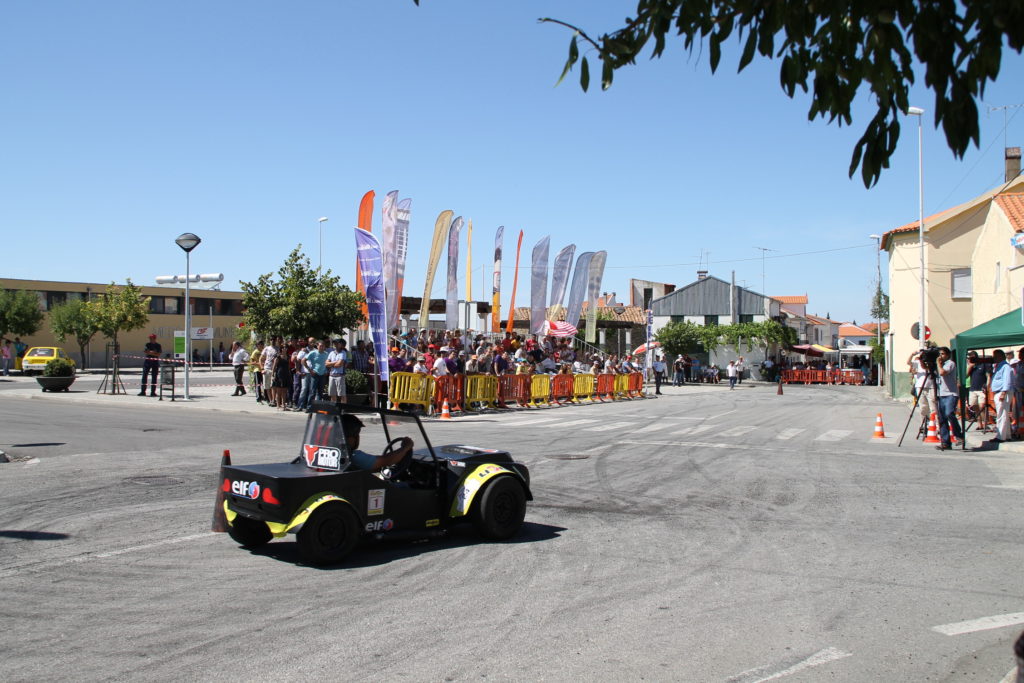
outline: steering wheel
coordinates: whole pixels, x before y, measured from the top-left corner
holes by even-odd
[[[399,462],[387,467],[390,472],[390,480],[396,480],[399,476],[407,471],[413,459],[413,450],[411,447],[408,453]],[[380,457],[385,457],[396,451],[401,445],[404,437],[398,437],[391,440],[386,446]]]

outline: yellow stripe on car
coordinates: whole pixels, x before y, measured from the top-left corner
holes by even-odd
[[[475,495],[485,483],[496,476],[505,473],[511,474],[510,470],[495,464],[487,464],[476,467],[465,479],[457,492],[453,501],[450,513],[450,517],[458,517],[466,515],[471,507]]]

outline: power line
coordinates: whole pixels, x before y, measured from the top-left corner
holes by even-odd
[[[865,245],[859,245],[820,250],[782,254],[775,256],[760,256],[745,258],[728,259],[719,261],[706,261],[707,265],[713,264],[722,264],[746,262],[760,260],[765,258],[778,259],[843,251],[858,249],[875,248],[875,244],[867,244]],[[611,266],[606,265],[606,269],[643,268],[660,268],[700,266],[705,264],[704,260],[699,263],[687,262],[686,263],[654,264]]]

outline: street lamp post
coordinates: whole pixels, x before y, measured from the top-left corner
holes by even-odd
[[[918,149],[919,175],[919,249],[920,271],[920,309],[918,334],[919,348],[924,348],[926,337],[925,325],[926,309],[926,292],[925,249],[924,244],[925,236],[924,213],[923,184],[923,119],[924,109],[917,107],[908,107],[907,114],[918,117],[919,141]]]
[[[877,287],[875,295],[878,299],[875,304],[876,310],[879,308],[881,301],[881,278],[880,263],[881,235],[873,234],[868,237],[876,240],[876,258],[877,280]],[[877,342],[880,347],[881,344],[880,315],[876,315],[876,320]]]
[[[318,219],[319,229],[319,264],[318,269],[322,271],[323,243],[323,224],[328,221],[328,217],[321,217]]]
[[[186,254],[186,284],[185,307],[185,353],[184,400],[190,400],[189,387],[189,374],[191,358],[191,321],[190,298],[190,252],[201,243],[201,239],[193,233],[183,233],[174,241]]]

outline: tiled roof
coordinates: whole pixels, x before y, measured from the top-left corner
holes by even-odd
[[[1019,233],[1024,231],[1024,193],[1007,193],[995,196],[995,201],[1006,216],[1014,230]]]
[[[786,296],[772,296],[771,298],[776,300],[784,304],[808,304],[808,296],[806,295]]]
[[[873,322],[868,323],[864,323],[861,327],[869,332],[873,334],[877,331],[877,324]],[[881,329],[883,334],[887,333],[889,328],[889,322],[881,322]]]
[[[839,336],[844,337],[869,336],[875,333],[872,331],[868,331],[863,327],[850,323],[845,323],[839,326]]]

